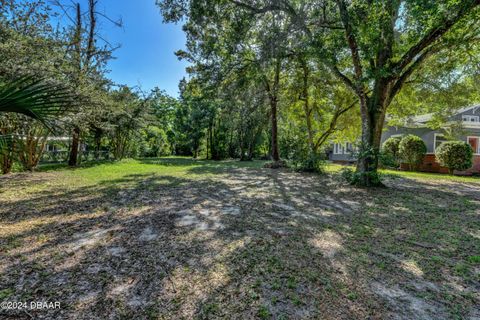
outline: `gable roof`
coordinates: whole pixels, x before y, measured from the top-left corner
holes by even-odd
[[[432,119],[434,115],[433,113],[428,113],[430,114],[418,115],[420,116],[415,116],[409,119],[412,124],[420,125],[425,124]],[[480,105],[472,105],[474,106],[465,107],[460,109],[456,111],[453,115],[458,115],[470,110],[474,109],[473,113],[478,112],[480,116],[480,110],[476,109],[480,109]]]

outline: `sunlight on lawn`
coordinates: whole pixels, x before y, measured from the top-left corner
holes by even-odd
[[[59,166],[42,167],[41,172],[15,174],[7,177],[0,201],[0,251],[6,255],[0,264],[0,280],[5,284],[3,294],[13,300],[28,295],[40,300],[45,290],[86,318],[92,318],[102,310],[112,310],[112,317],[138,314],[150,307],[162,318],[192,318],[199,314],[209,318],[223,318],[240,310],[245,318],[253,318],[248,310],[262,308],[278,316],[289,312],[298,316],[345,312],[352,318],[383,318],[384,303],[409,318],[419,312],[436,315],[468,314],[472,310],[478,263],[478,184],[459,184],[449,180],[474,181],[478,179],[386,170],[389,187],[372,190],[345,185],[338,178],[342,165],[326,164],[326,175],[304,174],[285,169],[262,169],[264,161],[208,161],[177,157],[86,164],[74,170]],[[401,295],[405,300],[394,300]]]
[[[138,160],[128,159],[116,162],[106,162],[95,164],[90,164],[76,169],[72,169],[61,166],[46,166],[38,171],[54,171],[63,175],[62,179],[67,178],[68,183],[79,185],[86,185],[95,184],[104,181],[109,181],[121,178],[131,174],[142,175],[149,174],[162,175],[174,177],[184,177],[188,176],[191,179],[205,178],[214,174],[221,173],[224,169],[229,167],[236,168],[261,167],[264,162],[260,161],[241,162],[233,160],[227,161],[196,160],[189,157],[172,157],[139,159]],[[202,170],[194,170],[196,169],[202,168]]]
[[[449,181],[471,183],[480,183],[480,177],[474,176],[454,176],[446,174],[433,173],[419,172],[415,172],[403,171],[388,169],[381,169],[380,173],[386,176],[409,178],[417,180],[430,180]],[[325,167],[325,173],[338,173],[344,168],[348,168],[355,169],[355,165],[344,165],[333,163],[327,163]]]

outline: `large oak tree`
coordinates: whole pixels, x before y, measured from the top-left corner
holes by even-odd
[[[358,97],[362,121],[362,130],[359,157],[357,168],[360,184],[373,186],[377,180],[378,157],[381,136],[388,108],[409,78],[415,73],[433,56],[445,51],[460,50],[463,45],[478,41],[479,33],[479,8],[480,0],[466,0],[462,1],[450,0],[437,1],[401,0],[382,0],[378,1],[364,0],[319,0],[315,1],[297,0],[165,0],[158,1],[167,20],[178,21],[186,16],[189,24],[200,22],[205,26],[213,22],[217,23],[227,16],[232,16],[240,21],[244,19],[257,20],[274,12],[281,12],[284,19],[279,23],[284,27],[289,24],[289,36],[300,51],[307,49],[315,53],[319,60]]]

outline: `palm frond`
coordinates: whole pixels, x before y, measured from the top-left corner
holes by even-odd
[[[53,121],[63,112],[73,104],[73,98],[71,92],[64,87],[54,85],[47,83],[44,79],[36,80],[31,77],[22,77],[15,81],[0,84],[0,112],[11,112],[23,114],[42,122],[48,128],[52,130]]]

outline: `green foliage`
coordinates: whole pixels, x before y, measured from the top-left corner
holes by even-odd
[[[148,126],[143,132],[141,139],[143,143],[141,144],[139,152],[141,157],[157,157],[164,156],[172,154],[171,153],[170,147],[167,135],[164,130],[158,127],[154,126]]]
[[[421,138],[417,136],[413,135],[405,135],[401,140],[399,144],[399,155],[402,161],[406,163],[411,171],[415,170],[422,162],[426,153],[427,149],[425,144]]]
[[[391,167],[395,168],[399,166],[400,162],[399,155],[399,146],[401,139],[400,137],[390,137],[383,143],[381,152],[380,156],[380,160],[381,164],[385,167]]]
[[[261,305],[258,310],[257,314],[260,319],[269,319],[271,316],[270,312],[266,306],[262,305]]]
[[[323,170],[325,163],[325,159],[321,155],[307,152],[300,154],[296,157],[289,161],[290,163],[290,167],[297,171],[302,172],[309,172],[322,173],[325,171]]]
[[[343,180],[352,185],[361,186],[365,186],[365,181],[369,181],[369,186],[382,186],[382,178],[380,173],[376,171],[366,172],[367,173],[362,172],[358,172],[349,167],[345,167],[340,170],[340,175]]]
[[[61,112],[65,111],[67,107],[71,106],[73,102],[73,96],[66,88],[53,85],[52,83],[48,83],[43,79],[36,80],[31,77],[23,77],[13,81],[8,81],[4,83],[0,83],[0,112],[9,112],[22,114],[42,122],[47,127],[52,128],[52,121],[56,120]]]
[[[376,171],[379,157],[377,141],[387,112],[392,101],[398,106],[393,120],[399,120],[398,115],[408,115],[426,110],[432,104],[437,112],[446,101],[451,105],[452,93],[475,92],[471,74],[478,73],[478,41],[479,29],[473,27],[480,17],[480,4],[477,0],[419,1],[325,1],[318,5],[312,5],[311,1],[284,0],[230,1],[157,0],[165,20],[171,22],[187,21],[185,25],[188,52],[179,52],[178,56],[192,62],[191,72],[214,85],[230,83],[232,74],[243,77],[248,73],[255,74],[249,80],[255,83],[257,88],[266,90],[272,106],[282,106],[279,119],[280,136],[292,126],[305,133],[313,150],[334,132],[341,138],[362,128],[364,132],[364,150],[373,150],[369,155],[360,157],[360,170],[365,170],[367,180],[370,171]],[[336,121],[349,104],[365,106],[356,110],[362,113],[363,126],[354,126],[356,119],[348,114]],[[428,93],[428,100],[443,100],[436,104],[417,97],[422,93]],[[460,95],[462,102],[471,101],[474,94]],[[272,129],[277,122],[272,111]],[[328,24],[318,23],[320,17]],[[404,86],[408,92],[401,96]],[[469,76],[464,78],[467,68]]]
[[[455,169],[460,171],[468,169],[472,166],[472,162],[473,152],[472,147],[468,143],[460,141],[448,141],[441,144],[435,151],[436,158],[442,166],[447,167],[451,175]]]

